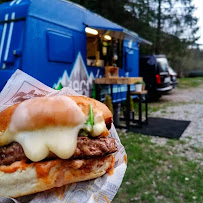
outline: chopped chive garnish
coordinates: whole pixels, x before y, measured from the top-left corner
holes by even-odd
[[[89,114],[88,119],[85,123],[85,125],[88,125],[92,127],[90,128],[93,128],[94,122],[94,114],[92,108],[92,104],[90,104]]]

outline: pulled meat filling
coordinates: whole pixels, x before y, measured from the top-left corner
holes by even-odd
[[[117,151],[117,149],[114,138],[101,137],[95,139],[87,137],[78,137],[76,150],[75,151],[73,155],[70,159],[84,159],[89,158],[106,156],[107,155],[113,153]],[[17,161],[24,160],[30,161],[25,155],[25,154],[22,147],[19,143],[15,142],[3,147],[0,147],[0,166],[3,165],[9,165]],[[47,158],[50,159],[54,159],[58,157],[54,153],[50,153]]]

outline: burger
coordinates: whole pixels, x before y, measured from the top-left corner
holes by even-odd
[[[112,121],[112,113],[104,104],[96,100],[83,96],[54,96],[50,97],[38,97],[27,100],[9,107],[0,113],[0,197],[6,196],[11,197],[18,197],[50,189],[56,187],[60,187],[66,184],[88,180],[102,176],[112,168],[114,163],[114,157],[113,153],[117,151],[116,143],[114,138],[108,136]]]

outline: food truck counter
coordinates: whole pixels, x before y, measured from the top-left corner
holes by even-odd
[[[96,86],[96,99],[99,100],[100,100],[100,85],[110,85],[111,89],[111,98],[113,98],[113,85],[122,84],[126,84],[127,86],[127,94],[126,99],[127,103],[126,108],[127,112],[126,119],[126,126],[125,126],[129,131],[130,127],[130,97],[131,93],[130,89],[130,85],[132,85],[139,81],[143,81],[143,78],[141,77],[116,77],[108,78],[105,77],[101,78],[96,78],[94,81],[94,82]],[[141,120],[142,116],[141,111],[142,111],[141,107],[142,103],[142,96],[146,96],[147,95],[147,91],[143,91],[141,92],[132,92],[132,95],[137,95],[139,98],[139,124],[140,128],[142,126],[142,122]],[[146,107],[146,121],[147,119],[147,101],[145,101]]]

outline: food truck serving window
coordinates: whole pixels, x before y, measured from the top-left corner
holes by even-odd
[[[93,66],[104,67],[109,65],[110,66],[116,66],[120,68],[122,68],[122,57],[123,45],[123,41],[119,39],[115,39],[110,37],[110,36],[105,38],[105,35],[102,36],[87,34],[87,65],[89,66]]]

